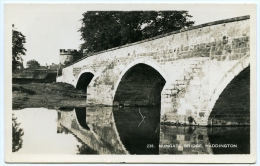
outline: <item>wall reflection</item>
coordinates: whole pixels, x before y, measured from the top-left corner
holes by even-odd
[[[87,120],[86,107],[79,107],[75,108],[75,111],[77,119],[81,127],[82,127],[87,130],[90,130],[89,126],[87,124]]]
[[[181,126],[178,127],[174,126],[161,126],[160,145],[161,145],[160,150],[160,154],[250,154],[250,127],[211,127]],[[164,145],[172,145],[171,147],[167,146],[161,147]]]
[[[165,147],[160,147],[160,154],[211,154],[213,153],[211,148],[204,145],[206,145],[210,144],[210,142],[207,133],[207,128],[205,127],[189,126],[182,126],[176,127],[178,126],[161,126],[161,134],[160,145]],[[167,145],[172,145],[171,147],[167,147]]]
[[[61,111],[57,110],[58,114],[58,131],[63,132],[71,132],[82,144],[78,148],[78,154],[183,154],[181,155],[190,154],[246,154],[250,153],[250,127],[211,127],[185,126],[168,126],[160,125],[160,108],[154,107],[125,107],[121,108],[117,107],[88,107],[86,108],[77,108],[72,111]],[[212,144],[235,144],[237,148],[220,148],[212,147]]]
[[[94,154],[126,154],[128,153],[125,149],[118,136],[117,131],[115,127],[113,115],[111,107],[96,108],[94,107],[89,107],[87,108],[78,108],[73,111],[67,112],[69,111],[63,111],[57,110],[58,114],[60,125],[67,129],[85,145],[83,145],[78,147],[79,154],[85,154],[83,153]],[[86,130],[86,126],[88,127]]]

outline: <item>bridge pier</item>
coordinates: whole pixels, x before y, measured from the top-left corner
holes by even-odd
[[[170,85],[166,86],[162,92],[161,117],[161,122],[176,123],[176,122],[189,124],[188,119],[189,118],[195,119],[193,124],[207,125],[207,117],[208,111],[207,107],[209,82],[208,81],[209,58],[201,58],[188,67],[185,72],[177,80],[173,81]]]

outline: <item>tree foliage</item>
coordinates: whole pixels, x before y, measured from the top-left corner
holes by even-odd
[[[91,53],[100,51],[123,45],[135,42],[156,36],[162,34],[173,31],[192,26],[195,22],[188,19],[192,17],[187,11],[88,11],[83,14],[82,26],[79,30],[81,33],[82,40],[84,40],[84,42],[80,47],[81,50],[85,49],[87,53]]]
[[[26,49],[24,47],[24,43],[26,43],[26,38],[21,32],[14,30],[12,30],[12,68],[14,72],[21,64],[23,62],[22,55],[25,55]]]
[[[33,59],[33,60],[28,61],[26,64],[27,64],[27,68],[30,69],[36,69],[40,68],[40,64],[37,62],[39,61],[37,61]]]
[[[24,134],[24,133],[23,129],[19,127],[20,124],[16,121],[17,119],[18,118],[13,115],[15,114],[12,114],[12,152],[16,152],[17,151],[21,148],[22,148],[22,146],[23,142],[22,137]]]
[[[152,12],[147,12],[143,13],[143,16],[141,21],[143,24],[147,24],[142,31],[143,36],[143,40],[144,39],[152,37],[166,33],[173,31],[180,30],[180,29],[189,27],[193,25],[194,23],[194,21],[189,21],[189,18],[193,17],[187,13],[189,12],[185,11],[160,11],[158,12],[154,11],[150,11]]]

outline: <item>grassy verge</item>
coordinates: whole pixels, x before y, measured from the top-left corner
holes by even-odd
[[[12,87],[12,99],[13,109],[31,108],[40,107],[50,108],[71,107],[82,107],[86,106],[86,93],[80,90],[75,89],[73,86],[65,83],[31,83],[27,84],[13,84]]]

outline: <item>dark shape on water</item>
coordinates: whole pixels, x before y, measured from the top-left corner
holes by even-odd
[[[160,107],[140,107],[142,108],[134,107],[126,107],[121,109],[117,107],[114,107],[113,112],[114,117],[116,126],[121,140],[127,150],[131,154],[159,154],[159,147],[160,127]],[[141,111],[141,116],[140,114]]]
[[[79,155],[94,154],[98,154],[98,152],[94,150],[85,144],[79,139],[76,137],[75,137],[78,141],[79,143],[80,141],[81,145],[77,145],[77,150],[78,150],[77,154]]]
[[[76,112],[77,119],[81,127],[82,127],[87,130],[91,130],[90,129],[86,122],[87,118],[86,120],[86,107],[76,107],[75,110],[75,114]]]
[[[74,107],[59,107],[58,109],[61,111],[73,111],[74,109]]]
[[[211,144],[233,144],[238,146],[235,148],[212,148],[214,154],[250,154],[250,126],[240,126],[236,127],[214,127],[208,128],[208,133],[209,140]]]

